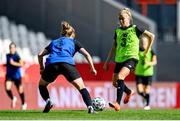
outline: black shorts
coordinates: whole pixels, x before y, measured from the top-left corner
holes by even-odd
[[[131,72],[134,71],[136,65],[138,61],[139,60],[134,59],[130,59],[126,61],[121,63],[116,63],[114,70],[114,73],[119,73],[122,68],[125,67],[129,68],[129,69]]]
[[[136,84],[150,85],[152,84],[152,76],[137,76],[136,74]]]
[[[76,66],[66,63],[62,63],[62,62],[60,63],[54,63],[47,66],[46,66],[44,71],[42,75],[42,79],[46,81],[47,82],[52,82],[56,79],[58,75],[62,75],[61,74],[65,76],[68,81],[71,82],[75,80],[76,79],[81,77],[78,71],[75,67]]]
[[[19,79],[12,77],[8,77],[6,74],[6,81],[10,81],[14,83],[16,87],[19,87],[22,83],[22,81],[20,77]]]

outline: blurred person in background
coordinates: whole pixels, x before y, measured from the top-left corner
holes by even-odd
[[[116,65],[115,66],[112,80],[113,82],[113,86],[117,88],[117,98],[115,102],[113,103],[109,103],[109,106],[113,108],[117,111],[121,110],[120,109],[120,107],[121,99],[124,91],[126,94],[126,95],[124,99],[124,104],[126,104],[129,102],[130,98],[134,93],[134,91],[128,88],[124,82],[125,78],[130,74],[130,72],[134,71],[136,65],[139,59],[139,55],[138,57],[139,51],[139,37],[142,35],[147,35],[150,39],[150,43],[144,53],[146,56],[149,49],[150,49],[154,39],[154,34],[146,30],[143,30],[138,27],[137,26],[132,24],[132,16],[130,10],[131,9],[125,8],[120,11],[118,16],[120,25],[116,30],[115,28],[114,40],[113,45],[103,66],[104,70],[108,70],[109,66],[109,63],[113,55],[115,54],[115,61]]]
[[[39,90],[42,97],[46,103],[46,105],[43,111],[45,113],[49,112],[53,105],[50,99],[49,93],[47,89],[47,87],[50,83],[54,82],[58,75],[64,75],[69,82],[77,89],[78,89],[88,109],[88,113],[95,113],[95,112],[92,106],[92,103],[90,95],[84,84],[84,83],[78,71],[75,66],[75,63],[73,57],[76,52],[79,52],[83,54],[87,60],[90,66],[90,70],[94,76],[95,75],[97,74],[91,56],[75,38],[75,31],[73,27],[67,22],[66,23],[65,21],[61,23],[61,34],[62,36],[57,39],[51,41],[51,42],[44,50],[39,53],[38,58],[40,66],[41,80],[40,78],[39,85]],[[43,58],[45,55],[49,55],[48,56],[45,63],[45,67],[44,68],[43,62]]]
[[[21,68],[22,65],[23,67],[23,62],[20,57],[16,50],[16,44],[13,42],[11,42],[9,46],[9,49],[10,53],[6,55],[6,61],[7,59],[6,66],[6,73],[5,88],[8,96],[10,97],[11,101],[11,107],[14,108],[16,107],[17,97],[15,96],[13,96],[11,89],[12,88],[12,84],[14,83],[18,91],[22,104],[22,110],[26,110],[27,106],[27,104],[25,102],[25,98],[22,82]]]
[[[139,60],[138,62],[135,70],[136,80],[137,91],[140,96],[142,96],[143,100],[144,104],[145,102],[145,106],[144,108],[145,110],[149,110],[151,109],[149,104],[150,100],[150,90],[152,81],[153,71],[154,73],[153,65],[154,67],[157,63],[157,57],[153,49],[150,49],[146,55],[145,57],[145,51],[147,48],[149,43],[148,39],[150,39],[145,35],[141,37],[141,41],[139,55]]]

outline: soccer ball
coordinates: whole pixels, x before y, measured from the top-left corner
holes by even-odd
[[[105,109],[106,103],[104,99],[100,97],[95,97],[97,98],[92,99],[92,105],[95,111],[103,111],[104,107]]]

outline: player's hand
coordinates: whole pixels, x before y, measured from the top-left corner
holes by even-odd
[[[10,64],[13,65],[15,61],[11,58],[10,60]]]
[[[103,69],[106,71],[108,71],[109,67],[109,65],[106,61],[103,66]]]
[[[146,60],[145,59],[145,64],[151,66],[151,62],[150,62]]]
[[[113,86],[117,88],[118,87],[117,82],[118,81],[113,80]]]
[[[91,72],[95,77],[97,75],[97,71],[94,69],[92,69]]]

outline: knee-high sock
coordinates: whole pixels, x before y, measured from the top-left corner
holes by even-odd
[[[130,93],[131,95],[131,90],[127,87],[125,83],[124,84],[124,92],[129,95]]]
[[[143,92],[139,92],[138,90],[138,94],[144,98],[145,98],[145,94]]]
[[[6,90],[7,94],[10,98],[12,101],[13,98],[12,91],[10,90]]]
[[[150,94],[148,92],[146,95],[145,93],[146,105],[147,106],[148,106],[150,101]]]
[[[138,88],[137,89],[138,94],[144,98],[145,98],[145,96],[144,92],[140,92]]]
[[[117,80],[118,87],[117,88],[117,101],[116,99],[117,103],[119,103],[120,104],[122,97],[124,89],[124,80]]]
[[[92,106],[92,103],[90,95],[87,89],[85,88],[84,88],[80,90],[80,92],[85,103],[87,107],[90,106]]]
[[[25,98],[24,93],[21,93],[19,94],[21,99],[22,104],[26,103],[25,102],[24,96]]]
[[[46,86],[39,85],[39,90],[41,95],[45,102],[47,99],[49,99],[49,94],[48,90]]]

